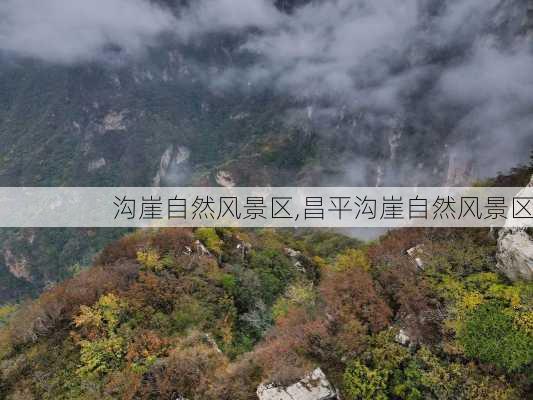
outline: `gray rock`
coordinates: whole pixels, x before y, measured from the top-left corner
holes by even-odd
[[[195,246],[195,252],[200,255],[203,256],[211,256],[211,254],[207,248],[198,240],[196,240],[194,244]]]
[[[175,181],[179,176],[180,171],[184,170],[186,164],[190,156],[190,151],[187,147],[181,146],[169,146],[165,151],[161,157],[159,170],[153,180],[153,186],[158,187],[172,175]]]
[[[217,175],[216,176],[216,183],[223,187],[235,187],[236,185],[235,180],[229,171],[218,171]]]
[[[525,230],[517,230],[501,229],[498,241],[497,268],[510,279],[514,281],[520,279],[529,280],[533,280],[533,241]]]
[[[521,226],[505,227],[498,233],[498,239],[497,268],[510,279],[514,281],[520,279],[529,280],[533,280],[533,241],[526,229],[528,225]],[[531,192],[533,185],[533,177],[526,188],[516,196],[526,195]],[[508,222],[512,218],[511,210],[508,216]],[[516,224],[516,219],[513,223]]]
[[[100,158],[89,162],[88,167],[88,172],[92,172],[106,166],[107,163],[105,159],[104,158]]]
[[[335,400],[339,399],[337,392],[327,379],[321,368],[317,368],[297,383],[286,387],[280,387],[272,384],[260,385],[257,390],[257,395],[260,400]]]
[[[406,251],[407,255],[413,260],[417,267],[419,269],[423,270],[424,268],[424,263],[421,256],[424,254],[423,249],[424,245],[418,245],[416,246],[411,248]]]
[[[291,248],[285,248],[284,250],[287,256],[291,258],[296,258],[300,256],[301,256],[301,252],[293,249]]]
[[[408,346],[410,343],[411,339],[403,329],[400,329],[398,333],[398,334],[395,335],[395,341],[400,344],[404,346]]]

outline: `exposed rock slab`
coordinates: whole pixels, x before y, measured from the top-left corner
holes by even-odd
[[[339,398],[335,389],[330,383],[321,369],[317,368],[308,375],[298,382],[292,385],[285,387],[276,386],[272,384],[260,385],[257,390],[258,400],[335,400]]]

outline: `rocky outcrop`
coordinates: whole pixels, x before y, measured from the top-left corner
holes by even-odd
[[[497,269],[510,279],[514,281],[520,279],[529,280],[533,280],[533,240],[527,231],[526,226],[521,227],[505,227],[500,230],[498,237]],[[527,187],[528,188],[533,188],[533,176]],[[518,196],[524,195],[525,190],[518,194]]]
[[[395,336],[395,341],[400,344],[404,346],[408,346],[410,344],[411,340],[410,336],[402,329],[400,329],[398,333]]]
[[[236,185],[234,179],[230,173],[226,171],[220,171],[217,173],[216,180],[217,184],[218,184],[223,187],[233,187]]]
[[[284,251],[287,256],[291,258],[297,258],[301,256],[301,252],[293,249],[291,248],[285,248]]]
[[[10,273],[17,278],[22,279],[30,283],[32,280],[31,274],[29,270],[29,263],[27,259],[23,256],[17,256],[9,249],[4,249],[4,260],[7,267]]]
[[[201,256],[210,256],[211,254],[207,248],[198,240],[196,240],[194,244],[195,252]]]
[[[127,110],[124,110],[120,112],[111,112],[107,114],[104,118],[102,123],[104,131],[122,131],[126,130],[125,119],[126,113],[127,115]]]
[[[241,258],[243,259],[249,254],[252,249],[252,244],[238,239],[239,241],[237,245],[236,246],[236,250],[241,254]]]
[[[497,268],[510,279],[514,281],[520,279],[529,280],[533,280],[533,241],[526,231],[521,229],[516,231],[507,229],[502,229],[499,234],[498,245],[498,252],[497,256],[498,260]]]
[[[258,400],[335,400],[339,399],[337,392],[327,379],[321,368],[317,368],[308,375],[298,382],[292,385],[285,387],[276,386],[272,384],[260,385],[257,390]]]
[[[424,254],[424,250],[423,252],[424,245],[418,245],[416,246],[411,248],[406,251],[407,254],[410,258],[415,264],[418,269],[423,270],[424,268],[424,263],[422,257]]]
[[[180,169],[185,170],[187,161],[189,160],[190,154],[190,150],[183,146],[169,146],[165,151],[161,157],[159,169],[153,180],[153,186],[158,187],[164,182],[168,180],[172,181],[172,183],[179,181]]]
[[[104,158],[100,158],[89,162],[88,167],[88,172],[92,172],[97,170],[105,166],[106,166],[107,163],[105,159]]]

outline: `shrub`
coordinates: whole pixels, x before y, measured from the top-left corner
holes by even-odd
[[[286,291],[285,295],[277,300],[273,306],[272,311],[272,315],[275,320],[288,314],[290,307],[312,307],[315,303],[315,293],[311,284],[296,283],[298,284],[291,285]]]
[[[16,305],[6,304],[7,305],[0,306],[0,328],[5,324],[7,323],[9,317],[16,311],[18,307]]]
[[[80,311],[73,319],[76,327],[84,330],[88,336],[97,337],[114,334],[124,314],[125,303],[115,295],[110,293],[102,296],[94,306],[90,307],[84,305],[80,307]]]
[[[84,340],[80,342],[81,349],[80,356],[81,365],[77,372],[80,377],[84,379],[95,379],[105,374],[118,368],[121,363],[126,351],[124,339],[113,334],[111,337],[92,341]]]
[[[477,359],[485,363],[493,364],[509,373],[520,371],[533,362],[533,337],[525,332],[515,329],[513,315],[506,311],[504,307],[500,302],[493,301],[481,305],[469,314],[468,318],[459,333],[459,342],[463,345],[465,353],[468,357]]]
[[[286,288],[294,278],[296,274],[295,269],[290,260],[278,251],[268,249],[255,252],[253,252],[250,261],[250,266],[256,273],[259,280],[260,288],[260,292],[255,295],[261,298],[268,306],[272,305],[276,298],[284,292]]]
[[[208,393],[206,393],[205,400],[249,400],[257,398],[256,389],[261,382],[262,368],[249,354],[241,359],[231,364],[225,372],[218,375],[214,385],[210,387]]]
[[[446,241],[441,241],[433,242],[429,245],[427,251],[432,255],[427,261],[426,269],[448,274],[462,277],[469,274],[489,271],[493,258],[493,246],[487,245],[479,245],[472,237],[456,237]]]
[[[389,372],[384,370],[375,370],[367,367],[359,361],[355,360],[348,364],[343,376],[343,389],[349,399],[358,400],[387,400],[387,383]]]
[[[520,312],[516,313],[514,320],[515,324],[515,326],[518,330],[522,330],[526,333],[532,336],[533,336],[533,311],[522,311],[524,312]]]
[[[426,279],[415,270],[412,260],[407,264],[399,263],[392,266],[385,266],[377,275],[377,279],[390,305],[394,312],[395,318],[400,319],[404,328],[408,329],[411,340],[415,342],[432,343],[439,340],[441,316],[438,309],[438,302],[435,295],[435,291],[432,290]]]
[[[185,296],[177,303],[171,315],[172,325],[175,330],[179,332],[184,332],[188,329],[194,327],[198,329],[202,327],[201,324],[209,318],[214,318],[205,307],[197,300],[189,296]]]
[[[150,314],[156,311],[167,313],[171,312],[175,303],[184,293],[185,287],[188,283],[186,279],[180,280],[173,275],[169,274],[165,274],[165,276],[160,276],[148,271],[142,271],[139,275],[138,279],[123,293],[123,297],[127,298],[130,306],[133,310]]]
[[[12,343],[18,345],[36,341],[62,325],[69,324],[74,314],[78,312],[81,305],[91,305],[96,302],[101,295],[112,290],[119,290],[128,286],[137,275],[139,266],[125,261],[114,265],[94,267],[84,271],[72,278],[46,292],[38,299],[21,307],[10,319],[7,328]]]
[[[126,344],[125,339],[117,334],[117,330],[124,317],[125,303],[114,294],[102,295],[98,302],[92,307],[82,306],[79,313],[74,319],[75,327],[80,328],[85,339],[79,341],[80,348],[80,357],[81,365],[76,373],[82,378],[96,378],[118,368],[126,352]]]
[[[159,253],[153,249],[149,249],[145,250],[141,250],[137,252],[136,257],[137,261],[142,265],[148,270],[156,272],[162,271],[164,269],[164,265],[161,261]]]
[[[227,360],[221,352],[203,335],[192,335],[182,340],[174,349],[169,351],[169,356],[153,366],[150,371],[151,379],[145,381],[139,391],[141,398],[179,398],[184,397],[190,400],[203,400],[212,385],[216,382],[217,378],[225,369],[227,365]]]
[[[141,330],[129,345],[127,350],[126,359],[136,373],[146,373],[150,367],[154,364],[158,357],[166,354],[169,346],[169,340],[160,337],[158,333],[154,331],[145,330]]]
[[[177,254],[182,252],[186,246],[191,246],[193,241],[192,229],[182,228],[164,228],[155,230],[143,230],[139,229],[104,248],[96,260],[96,264],[110,264],[122,259],[135,259],[138,251],[147,248],[151,248],[161,253]]]
[[[333,266],[335,270],[340,272],[348,270],[352,268],[360,268],[366,271],[370,270],[370,261],[365,251],[358,249],[347,249],[337,257]]]
[[[365,324],[373,332],[377,332],[383,329],[389,324],[392,313],[386,302],[378,295],[371,277],[369,273],[359,268],[354,268],[343,272],[329,272],[321,284],[320,289],[322,295],[326,303],[328,312],[334,317],[339,324],[344,324],[354,319],[357,319]]]
[[[254,357],[263,368],[266,380],[280,384],[287,385],[295,382],[311,370],[316,362],[324,361],[326,356],[330,355],[328,343],[329,336],[327,324],[323,319],[314,319],[300,308],[292,308],[286,316],[279,319],[275,327],[258,347],[255,352]]]

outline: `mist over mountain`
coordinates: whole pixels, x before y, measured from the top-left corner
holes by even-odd
[[[291,132],[300,132],[295,144],[304,141],[315,149],[309,159],[290,166],[290,173],[278,182],[271,170],[257,180],[286,183],[405,184],[444,184],[457,161],[475,177],[487,177],[527,159],[532,139],[533,76],[529,72],[533,59],[527,33],[526,1],[498,0],[437,1],[415,0],[272,2],[267,0],[129,1],[48,1],[9,1],[0,4],[2,67],[2,132],[9,151],[17,152],[17,143],[41,134],[54,137],[71,152],[47,163],[62,164],[61,179],[57,173],[46,174],[72,184],[85,184],[103,167],[106,178],[117,184],[148,184],[158,173],[159,161],[170,145],[188,148],[193,170],[206,163],[208,170],[243,154],[236,139],[263,156],[266,149],[255,143],[258,136],[272,134],[267,146],[273,147]],[[45,183],[34,174],[30,177],[9,169],[31,171],[31,161],[12,158],[0,171],[3,181]],[[208,160],[199,160],[199,140],[232,143]],[[131,173],[132,143],[150,148],[142,164],[149,170]],[[20,109],[43,122],[36,126],[22,127]],[[31,91],[23,107],[17,104],[16,92]],[[25,87],[13,86],[13,79],[24,75]],[[115,150],[111,155],[99,149],[99,142]],[[250,179],[234,177],[238,185]],[[48,105],[37,110],[39,101]],[[48,125],[54,125],[53,133],[48,133]]]

